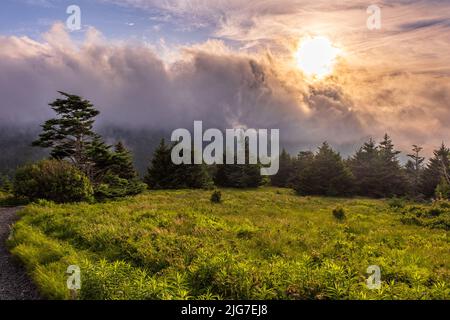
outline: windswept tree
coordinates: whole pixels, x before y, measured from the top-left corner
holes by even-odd
[[[93,130],[94,119],[99,113],[90,102],[78,96],[60,92],[63,97],[49,104],[56,113],[57,117],[46,121],[42,127],[43,131],[33,145],[50,149],[51,157],[58,160],[68,160],[88,177],[94,186],[96,196],[103,198],[116,197],[138,193],[144,190],[145,185],[140,182],[133,167],[131,156],[121,143],[117,144],[114,150],[104,142],[100,135],[96,134]]]
[[[94,119],[100,112],[94,108],[91,102],[85,100],[78,96],[62,92],[58,92],[65,98],[59,99],[48,105],[56,112],[57,117],[46,121],[42,126],[43,132],[40,134],[39,139],[33,142],[33,146],[37,146],[51,149],[50,153],[53,158],[61,160],[66,159],[70,160],[75,166],[85,173],[89,175],[91,162],[88,152],[94,140],[98,137],[93,130]]]

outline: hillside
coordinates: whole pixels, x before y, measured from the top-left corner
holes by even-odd
[[[10,244],[13,253],[24,262],[43,295],[49,298],[65,299],[69,297],[66,270],[69,265],[78,265],[81,269],[81,299],[317,299],[440,299],[449,298],[450,267],[448,233],[445,229],[404,223],[409,221],[394,204],[382,200],[300,197],[286,189],[263,188],[256,190],[222,190],[222,204],[210,203],[211,191],[152,191],[139,196],[102,204],[57,205],[44,201],[30,205],[21,212],[22,220],[16,224]],[[371,265],[380,265],[382,285],[380,290],[369,290],[366,286],[366,269]],[[346,218],[338,221],[331,212],[338,207],[344,207]]]

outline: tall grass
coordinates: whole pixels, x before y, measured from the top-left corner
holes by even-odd
[[[29,205],[21,212],[22,220],[17,223],[10,243],[12,252],[24,262],[43,294],[50,298],[69,299],[65,271],[69,265],[80,265],[82,286],[79,298],[84,299],[445,299],[450,297],[449,277],[450,249],[447,230],[402,223],[403,215],[381,200],[300,197],[285,189],[264,188],[257,190],[235,190],[221,189],[222,205],[211,203],[211,192],[198,190],[155,191],[113,202],[98,204],[57,205],[47,202]],[[369,265],[377,265],[381,267],[382,289],[371,290],[366,287],[366,270]],[[332,213],[336,207],[345,209],[346,220],[338,221]]]

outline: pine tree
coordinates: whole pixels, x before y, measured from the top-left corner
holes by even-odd
[[[379,144],[379,148],[378,146],[380,158],[383,162],[388,165],[395,165],[399,164],[397,157],[399,153],[401,152],[394,149],[394,146],[391,139],[388,134],[385,134],[382,141]]]
[[[50,104],[51,108],[55,111],[58,117],[48,120],[42,125],[43,131],[40,135],[38,140],[33,142],[33,146],[37,146],[45,148],[51,148],[50,155],[56,159],[68,159],[78,168],[87,174],[90,172],[90,160],[87,154],[87,150],[91,146],[92,142],[97,136],[92,130],[94,119],[99,113],[89,101],[75,95],[68,94],[64,92],[58,92],[66,98],[57,100]]]
[[[242,175],[240,181],[240,187],[247,188],[256,188],[260,187],[263,183],[263,178],[261,174],[261,166],[258,164],[247,164],[243,165],[240,165],[242,171]]]
[[[184,163],[175,166],[175,170],[173,174],[173,183],[176,188],[191,188],[195,189],[204,188],[208,188],[213,186],[213,182],[211,176],[207,167],[205,163],[199,164],[185,164]],[[192,147],[190,151],[185,150],[191,154],[191,159],[194,159],[194,148]],[[182,156],[184,154],[179,154]]]
[[[446,172],[450,174],[450,149],[446,147],[443,142],[439,149],[434,151],[434,155],[429,161],[426,167],[422,172],[421,183],[420,189],[423,194],[428,197],[434,197],[436,188],[443,180],[447,180],[446,176]],[[450,184],[449,180],[447,183]]]
[[[355,190],[358,195],[371,196],[381,196],[381,192],[379,189],[380,184],[379,183],[380,178],[379,165],[380,163],[378,149],[373,139],[371,139],[365,143],[348,162],[350,168],[355,179]]]
[[[212,186],[212,180],[205,164],[183,164],[177,165],[173,164],[171,157],[172,147],[171,145],[166,145],[163,138],[158,148],[155,151],[149,168],[146,176],[144,180],[151,189],[172,189],[195,188],[206,188]],[[191,150],[191,155],[193,158],[193,151]]]
[[[89,166],[87,174],[88,176],[94,184],[98,184],[102,182],[103,178],[108,174],[114,164],[113,158],[113,154],[111,151],[111,146],[107,145],[98,135],[93,140],[88,146],[86,152],[86,157],[89,161],[90,166]]]
[[[120,178],[128,180],[132,180],[138,177],[138,175],[134,167],[133,163],[133,159],[131,154],[120,140],[115,146],[113,156],[113,163],[112,171],[120,177]]]
[[[379,143],[379,149],[380,165],[378,169],[380,174],[378,183],[379,185],[380,195],[384,197],[388,197],[396,195],[403,195],[406,193],[407,179],[398,159],[398,155],[400,151],[395,150],[392,141],[386,133],[383,140]]]
[[[260,186],[263,182],[263,178],[261,175],[261,163],[253,164],[249,164],[249,148],[247,140],[245,144],[246,159],[245,164],[237,164],[237,157],[235,154],[234,164],[225,164],[226,155],[223,156],[224,164],[216,166],[216,171],[214,177],[214,182],[217,186],[233,188],[256,188]]]
[[[93,167],[94,174],[97,184],[95,192],[97,198],[101,199],[108,198],[114,198],[138,194],[144,191],[148,187],[139,178],[133,166],[132,157],[130,153],[121,142],[116,144],[113,151],[110,150],[111,146],[106,145],[102,140],[96,139],[93,143],[91,150],[90,148],[92,158],[95,165]]]
[[[178,188],[191,188],[195,189],[204,188],[208,188],[213,186],[213,182],[209,172],[205,164],[180,164],[182,165],[177,165],[174,174],[174,185]]]
[[[299,181],[295,188],[298,193],[304,195],[319,195],[336,196],[349,195],[352,193],[353,183],[353,178],[350,171],[344,163],[339,153],[335,152],[328,144],[327,142],[324,142],[314,157],[312,162],[303,170],[299,178]]]
[[[279,160],[279,170],[277,174],[272,176],[271,177],[271,183],[273,186],[282,187],[288,187],[290,186],[290,182],[294,174],[294,169],[293,162],[290,155],[289,154],[285,149],[283,149],[280,155]]]
[[[43,131],[33,145],[51,149],[51,156],[56,159],[68,159],[79,169],[88,176],[94,187],[96,196],[100,198],[118,197],[139,193],[144,190],[143,185],[139,180],[132,164],[132,159],[130,154],[120,142],[116,146],[115,151],[111,151],[111,146],[106,144],[99,135],[93,131],[94,119],[99,113],[90,102],[78,96],[60,92],[65,98],[57,100],[49,105],[57,114],[57,118],[46,121],[43,126]]]
[[[310,166],[314,160],[314,153],[310,151],[300,151],[297,156],[296,158],[292,159],[292,174],[288,182],[289,185],[294,188],[300,183],[300,179],[304,173],[305,170],[310,167]]]
[[[420,184],[420,180],[423,163],[425,159],[424,157],[420,156],[420,152],[424,149],[414,144],[412,149],[413,153],[406,155],[410,158],[406,165],[406,170],[411,186],[411,190],[414,195],[417,195],[419,192]]]
[[[176,167],[173,163],[171,159],[171,146],[167,145],[164,139],[162,139],[159,145],[154,152],[152,160],[147,172],[147,174],[144,179],[144,181],[150,188],[155,189],[171,189],[176,187],[176,184],[174,180],[174,174]]]

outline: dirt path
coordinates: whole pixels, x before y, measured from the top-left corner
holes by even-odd
[[[0,208],[0,300],[35,300],[40,298],[34,285],[27,275],[25,270],[11,255],[7,249],[5,244],[10,232],[10,227],[18,218],[16,214],[20,208]]]

